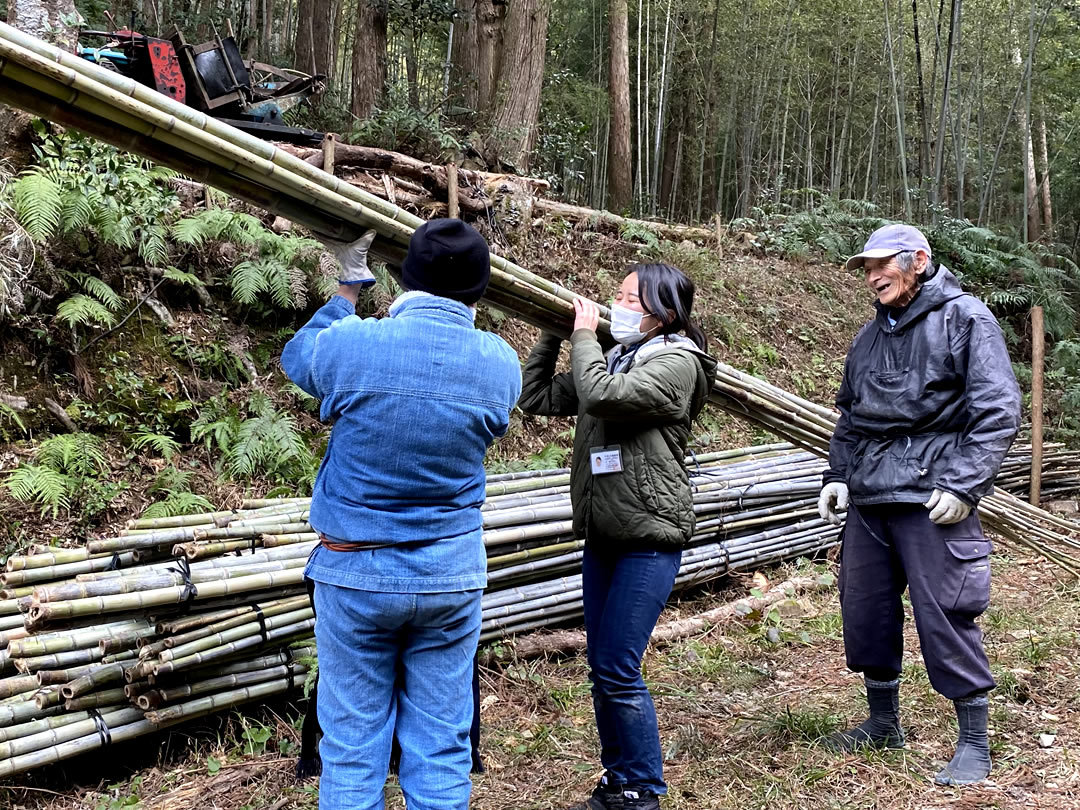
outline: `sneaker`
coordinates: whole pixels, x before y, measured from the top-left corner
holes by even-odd
[[[569,810],[623,810],[624,806],[623,791],[623,786],[609,779],[609,775],[605,773],[597,784],[589,798],[570,807]]]
[[[619,806],[625,810],[660,810],[659,797],[650,790],[627,787],[622,791],[622,804]]]

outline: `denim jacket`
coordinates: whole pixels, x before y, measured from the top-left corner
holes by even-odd
[[[421,293],[406,293],[391,306],[390,317],[360,319],[347,299],[335,295],[285,346],[281,363],[290,380],[321,401],[321,418],[334,426],[315,482],[310,513],[311,527],[338,541],[387,545],[370,551],[333,552],[319,546],[308,565],[308,576],[317,581],[365,590],[415,593],[474,589],[486,586],[486,560],[482,539],[482,506],[485,495],[484,455],[495,438],[504,435],[521,387],[520,363],[514,350],[498,336],[474,328],[474,311],[460,302]]]

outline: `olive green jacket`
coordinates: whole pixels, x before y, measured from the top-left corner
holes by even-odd
[[[571,478],[575,535],[586,538],[591,547],[615,549],[674,549],[683,547],[693,536],[694,517],[689,479],[683,463],[693,420],[705,405],[715,377],[716,361],[679,336],[672,339],[655,338],[639,348],[628,371],[609,374],[607,361],[594,332],[581,329],[571,335],[571,372],[555,373],[561,341],[556,335],[544,334],[525,363],[520,409],[536,415],[577,416]],[[623,472],[592,475],[591,450],[614,446],[620,447]]]

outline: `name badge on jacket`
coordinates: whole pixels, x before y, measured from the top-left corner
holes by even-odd
[[[616,446],[594,448],[590,449],[591,468],[593,475],[602,475],[623,472],[620,446]]]

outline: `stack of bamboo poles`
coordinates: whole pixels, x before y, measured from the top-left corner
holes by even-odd
[[[12,557],[0,577],[0,776],[9,775],[217,711],[282,694],[302,684],[312,654],[313,613],[302,584],[303,565],[318,539],[307,522],[307,498],[246,501],[240,509],[168,518],[135,520],[120,536],[94,540],[80,548],[32,547],[28,555]],[[698,521],[694,539],[684,554],[675,589],[683,589],[733,571],[827,550],[839,541],[839,530],[818,518],[816,504],[824,461],[785,443],[696,456],[687,460]],[[490,582],[483,599],[483,641],[578,619],[582,612],[581,543],[572,536],[568,469],[491,475],[482,512]],[[1053,474],[1059,454],[1048,453],[1048,470]],[[1059,455],[1066,466],[1073,463],[1068,453]]]
[[[348,241],[370,227],[378,234],[371,250],[394,268],[399,267],[412,233],[422,220],[395,205],[348,184],[273,146],[183,105],[137,82],[92,64],[0,22],[0,101],[83,131],[126,150],[147,157],[332,238]],[[721,363],[711,399],[717,407],[771,431],[794,444],[818,454],[825,454],[836,422],[835,412]],[[573,325],[573,293],[492,253],[492,275],[486,301],[520,319],[556,333],[568,334]],[[1076,556],[1080,524],[1059,520],[1042,510],[1021,510],[1014,501],[997,494],[985,498],[979,509],[984,522],[1007,542],[1038,552],[1074,576],[1080,578],[1080,556]]]
[[[10,775],[193,718],[286,692],[303,683],[312,649],[313,612],[302,586],[303,567],[317,540],[308,523],[305,498],[246,502],[241,509],[172,518],[135,520],[121,535],[71,549],[40,547],[10,559],[0,581],[0,776]],[[678,581],[682,588],[737,568],[825,549],[837,541],[837,531],[811,514],[823,462],[788,445],[771,445],[699,456],[690,460],[700,526],[695,547],[688,552]],[[572,538],[567,469],[491,476],[483,512],[491,582],[483,606],[485,639],[564,620],[580,613],[580,543]]]

